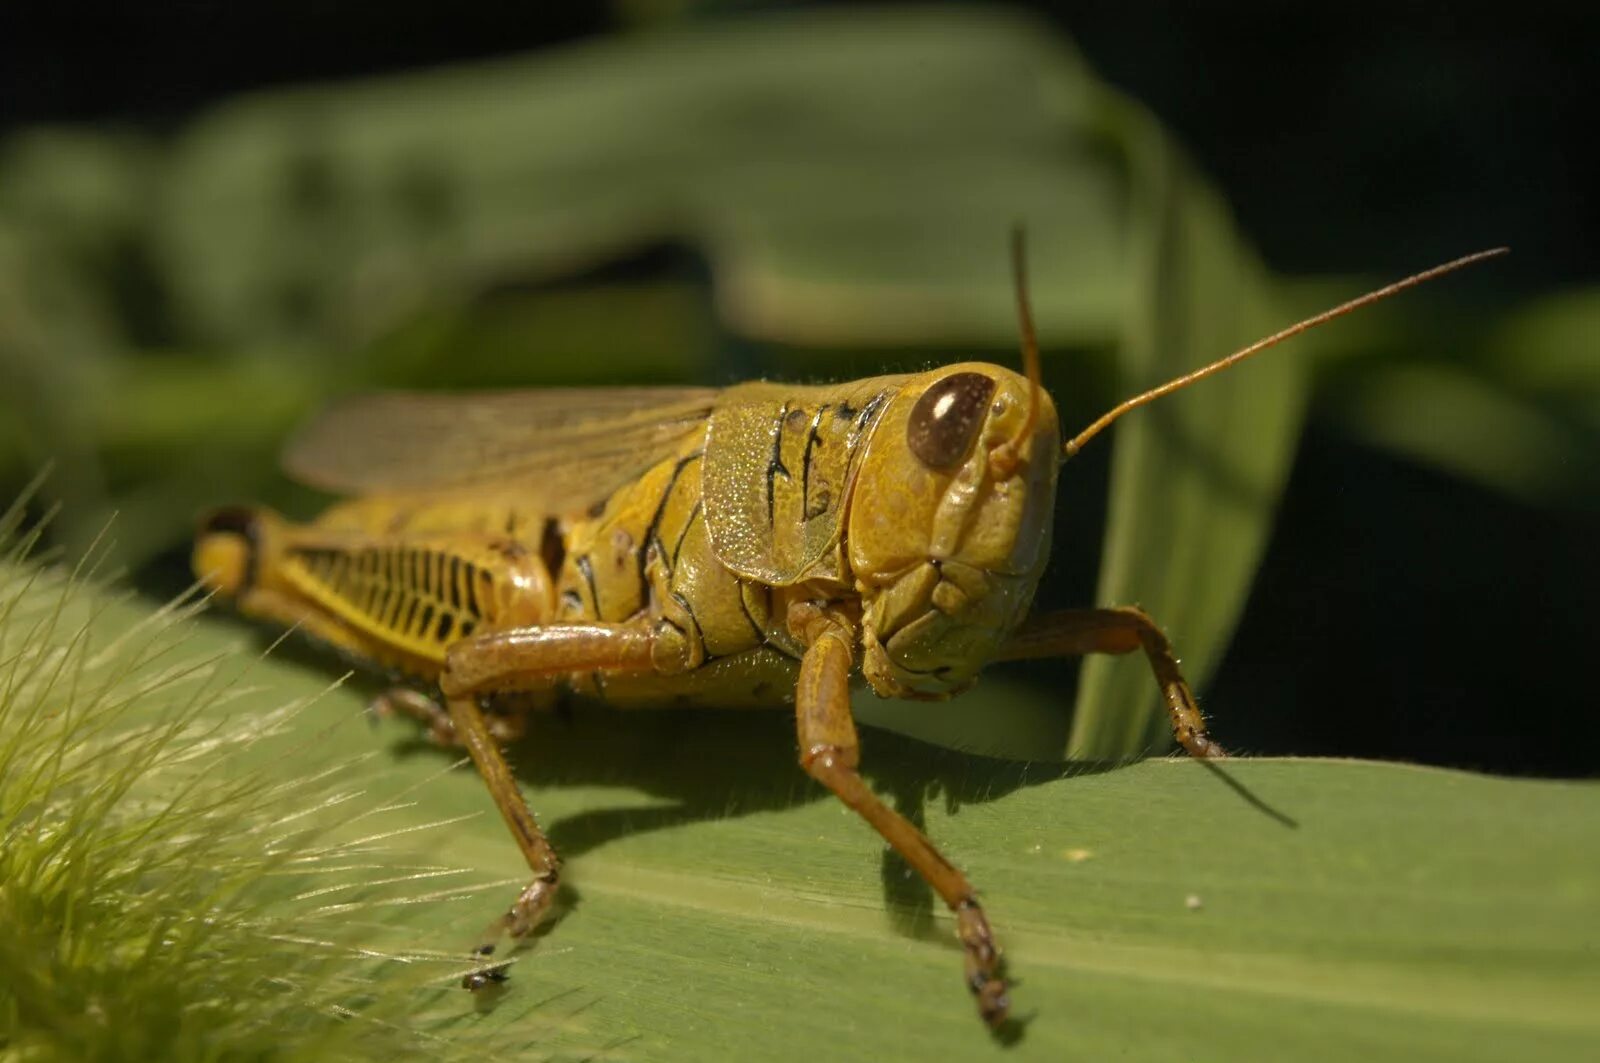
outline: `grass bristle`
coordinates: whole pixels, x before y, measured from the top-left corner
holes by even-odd
[[[406,866],[383,859],[380,828],[354,842],[330,837],[329,826],[381,817],[401,805],[373,763],[305,773],[280,764],[269,774],[237,755],[269,738],[283,744],[282,758],[315,741],[296,704],[249,710],[249,654],[204,653],[189,645],[191,600],[152,610],[119,599],[88,556],[69,569],[29,561],[38,530],[25,526],[19,504],[0,517],[0,973],[0,1058],[28,1060],[374,1059],[421,1053],[430,1058],[483,1057],[484,1039],[450,1027],[466,1012],[453,985],[468,964],[464,957],[417,952],[386,914],[440,890],[472,888],[454,868]]]

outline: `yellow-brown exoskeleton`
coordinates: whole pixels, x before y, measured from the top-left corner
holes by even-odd
[[[969,986],[987,1023],[1000,1024],[1010,1006],[999,950],[973,887],[920,830],[879,800],[861,779],[848,690],[857,671],[883,697],[942,698],[961,692],[991,660],[1142,650],[1156,673],[1177,741],[1193,756],[1220,757],[1165,636],[1141,610],[1125,607],[1028,614],[1048,553],[1059,464],[1119,415],[1348,310],[1496,252],[1470,256],[1365,296],[1118,406],[1062,447],[1055,407],[1042,387],[1016,244],[1026,375],[979,362],[824,387],[752,383],[721,389],[599,389],[444,395],[392,394],[347,400],[315,421],[287,447],[286,470],[305,483],[353,497],[303,525],[262,510],[226,508],[207,517],[193,551],[198,578],[246,614],[292,625],[354,657],[406,676],[413,684],[384,696],[382,706],[420,717],[437,741],[467,748],[535,876],[476,950],[492,956],[502,936],[525,938],[551,908],[561,863],[528,808],[501,753],[528,711],[572,691],[620,705],[794,705],[801,767],[867,820],[953,909]],[[467,979],[471,987],[498,977],[492,967]]]

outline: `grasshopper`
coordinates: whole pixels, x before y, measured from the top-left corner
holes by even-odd
[[[552,909],[562,863],[521,795],[501,748],[518,737],[526,714],[573,692],[623,706],[794,706],[800,766],[876,829],[953,911],[969,988],[986,1023],[1000,1025],[1011,1007],[999,948],[973,885],[922,832],[880,800],[858,775],[859,745],[848,696],[856,671],[881,697],[943,699],[961,693],[989,661],[1142,650],[1160,688],[1176,741],[1193,757],[1221,758],[1166,635],[1136,606],[1028,613],[1048,555],[1058,467],[1118,417],[1328,320],[1505,249],[1470,255],[1347,302],[1116,406],[1062,446],[1054,403],[1042,388],[1019,234],[1013,244],[1024,373],[978,362],[821,387],[752,382],[721,389],[577,389],[446,395],[397,393],[351,398],[315,419],[286,446],[285,471],[308,485],[351,497],[302,525],[260,508],[224,507],[205,518],[193,551],[199,580],[247,615],[286,625],[411,682],[379,697],[378,709],[418,717],[438,744],[466,747],[534,876],[473,953],[482,962],[506,939],[526,939]],[[503,979],[503,968],[488,966],[466,977],[468,989]]]

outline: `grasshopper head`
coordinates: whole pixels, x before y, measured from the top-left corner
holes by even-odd
[[[995,365],[965,362],[913,377],[886,408],[869,442],[854,485],[848,527],[849,562],[862,597],[864,645],[863,672],[880,695],[937,699],[962,691],[1026,614],[1048,554],[1060,445],[1057,415],[1047,395],[1032,385],[1037,407],[1030,413],[1030,383],[1026,377]]]

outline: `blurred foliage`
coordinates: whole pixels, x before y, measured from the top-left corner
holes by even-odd
[[[272,454],[292,423],[330,395],[370,387],[698,381],[862,375],[975,355],[1011,362],[1016,328],[1003,238],[1014,219],[1026,220],[1048,381],[1071,425],[1125,394],[1258,337],[1302,307],[1301,289],[1271,282],[1235,232],[1226,209],[1147,114],[1095,80],[1069,48],[1026,18],[987,11],[900,9],[736,20],[571,48],[538,57],[359,83],[276,91],[221,105],[167,138],[65,129],[25,130],[0,149],[0,373],[9,430],[0,435],[0,476],[14,483],[54,459],[66,543],[82,544],[114,508],[119,558],[136,567],[181,543],[200,508],[250,497],[308,514],[312,499],[280,482]],[[1592,505],[1599,370],[1586,349],[1595,303],[1574,298],[1567,317],[1534,308],[1465,329],[1438,329],[1460,306],[1427,294],[1300,343],[1326,354],[1324,404],[1359,433],[1529,498]],[[1117,430],[1096,599],[1141,602],[1172,631],[1197,682],[1214,666],[1243,601],[1291,455],[1303,403],[1304,351],[1263,361],[1134,417]],[[1147,675],[1137,660],[1089,662],[1068,736],[1055,692],[987,684],[954,709],[864,706],[871,718],[973,748],[1037,757],[1129,755],[1165,742]],[[1427,387],[1428,420],[1414,417],[1418,387]]]

